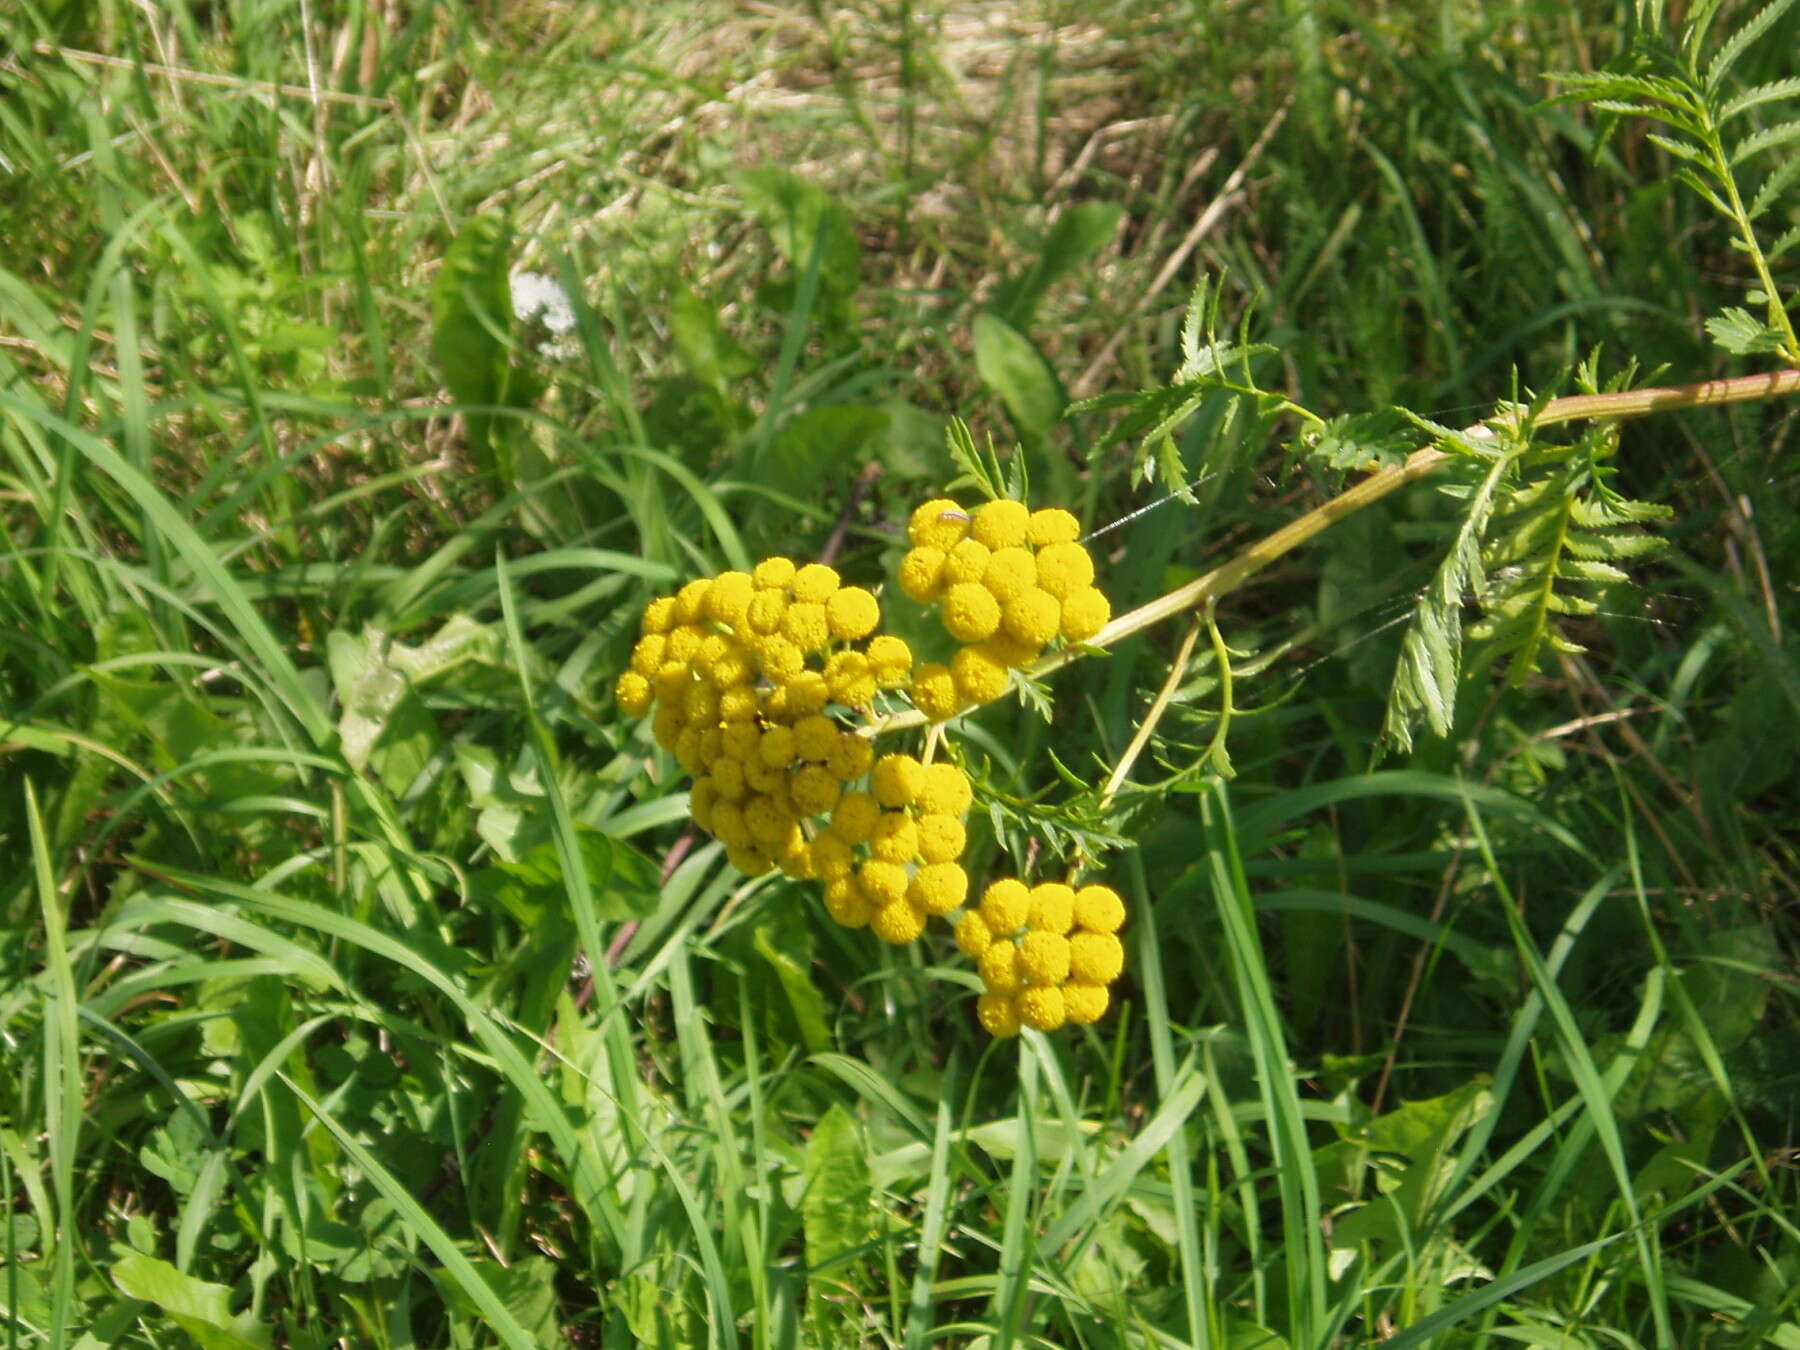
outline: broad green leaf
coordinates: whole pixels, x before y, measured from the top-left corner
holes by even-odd
[[[822,484],[855,477],[876,455],[872,445],[888,426],[889,414],[881,408],[857,405],[825,405],[807,409],[786,423],[758,460],[758,480],[768,488],[815,500]]]
[[[231,1291],[227,1286],[205,1282],[185,1274],[166,1261],[132,1252],[114,1262],[110,1273],[117,1287],[129,1296],[157,1306],[204,1350],[266,1350],[270,1343],[268,1328],[259,1325],[247,1312],[235,1317],[228,1308]]]
[[[872,1220],[872,1175],[867,1149],[854,1116],[836,1103],[820,1119],[807,1143],[804,1159],[805,1190],[801,1201],[807,1266],[815,1273],[849,1259],[868,1243],[875,1229]],[[838,1289],[845,1282],[842,1270],[825,1275],[825,1288]]]
[[[1124,209],[1116,203],[1095,201],[1077,204],[1062,213],[1052,225],[1037,259],[1019,275],[1002,283],[995,291],[992,308],[1009,323],[1021,329],[1029,327],[1039,301],[1049,287],[1074,270],[1113,238]]]
[[[815,247],[819,248],[819,279],[829,296],[841,302],[852,296],[860,283],[860,252],[847,210],[824,190],[785,169],[764,168],[745,171],[736,178],[745,200],[769,231],[778,251],[796,274],[808,266]]]
[[[758,361],[725,328],[715,308],[689,288],[681,287],[675,292],[670,304],[669,323],[676,350],[691,375],[700,382],[716,389],[755,370]]]
[[[1023,440],[1030,444],[1042,444],[1048,437],[1068,402],[1059,378],[1034,343],[1000,316],[988,312],[976,316],[972,334],[976,368],[984,384],[1001,398]]]

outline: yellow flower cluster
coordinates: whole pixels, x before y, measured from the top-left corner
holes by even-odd
[[[1123,971],[1123,948],[1117,934],[1125,919],[1124,905],[1115,890],[1099,884],[1075,888],[1052,881],[1028,888],[1018,880],[1004,879],[989,885],[977,906],[965,911],[955,930],[959,949],[976,961],[986,990],[976,1006],[983,1027],[996,1037],[1016,1036],[1022,1026],[1053,1032],[1067,1023],[1088,1024],[1104,1015],[1110,1000],[1109,987]]]
[[[963,770],[943,761],[926,766],[908,754],[889,754],[874,760],[867,790],[848,792],[839,799],[825,828],[811,840],[810,859],[813,874],[824,883],[824,906],[835,920],[849,927],[868,926],[880,939],[898,946],[920,938],[931,915],[946,916],[963,904],[968,892],[968,877],[959,862],[967,841],[963,818],[972,801],[972,788]]]
[[[811,849],[800,821],[835,811],[848,786],[867,776],[875,759],[870,739],[840,727],[828,707],[867,708],[879,689],[907,686],[914,661],[903,639],[877,633],[880,605],[868,590],[843,584],[833,568],[776,557],[760,562],[752,572],[728,571],[649,602],[628,671],[614,685],[620,709],[635,717],[654,711],[652,734],[695,779],[689,802],[695,823],[725,843],[731,864],[752,876],[777,866],[797,879],[814,877]]]
[[[694,778],[689,804],[695,824],[723,842],[731,865],[752,876],[778,868],[795,879],[820,881],[831,918],[899,945],[919,939],[933,915],[955,920],[956,944],[978,964],[987,991],[977,1003],[981,1024],[996,1037],[1094,1022],[1104,1014],[1123,963],[1123,904],[1108,887],[997,881],[970,907],[963,857],[973,787],[960,767],[896,752],[877,757],[869,734],[855,730],[883,690],[902,691],[935,723],[1005,692],[1008,668],[1029,665],[1050,643],[1091,640],[1111,617],[1072,514],[997,500],[969,514],[945,498],[914,511],[899,584],[915,601],[941,601],[940,617],[961,646],[949,664],[918,666],[904,640],[880,632],[882,607],[872,592],[844,583],[832,567],[778,557],[691,583],[647,604],[629,668],[615,683],[615,701],[628,716],[652,715],[652,735]]]
[[[944,721],[965,708],[994,700],[1007,689],[1009,669],[1029,665],[1053,642],[1082,643],[1096,636],[1112,616],[1108,600],[1094,584],[1094,561],[1078,541],[1081,527],[1073,515],[1056,507],[1032,511],[1020,502],[997,499],[969,513],[949,499],[936,499],[917,508],[908,524],[911,547],[902,558],[898,578],[903,592],[921,604],[937,603],[944,628],[962,645],[949,664],[921,664],[912,681],[912,701],[931,721]]]

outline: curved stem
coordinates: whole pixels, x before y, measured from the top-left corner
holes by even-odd
[[[1453,457],[1428,446],[1412,453],[1402,464],[1385,467],[1246,548],[1220,566],[1190,582],[1112,620],[1090,642],[1049,653],[1027,669],[1030,677],[1043,677],[1096,650],[1106,649],[1168,618],[1230,593],[1259,571],[1344,518],[1426,476]],[[1800,393],[1800,368],[1710,381],[1695,384],[1561,398],[1542,406],[1531,420],[1535,428],[1601,418],[1628,418],[1663,412],[1761,400]],[[927,719],[914,709],[876,721],[867,731],[875,736],[923,725]],[[1493,423],[1512,420],[1505,416],[1463,429],[1464,436],[1489,439],[1496,435]]]

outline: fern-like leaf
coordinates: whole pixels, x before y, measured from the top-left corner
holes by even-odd
[[[1456,690],[1461,671],[1462,641],[1462,607],[1465,595],[1483,590],[1482,539],[1500,487],[1514,460],[1510,454],[1495,457],[1470,499],[1450,550],[1416,605],[1405,634],[1386,713],[1382,738],[1404,751],[1411,750],[1414,730],[1421,720],[1438,736],[1447,736],[1453,726]]]

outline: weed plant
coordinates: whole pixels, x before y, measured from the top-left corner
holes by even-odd
[[[0,1322],[7,1347],[1035,1346],[1800,1346],[1800,1048],[1794,770],[1800,752],[1793,260],[1800,247],[1800,6],[1696,3],[1673,29],[1645,4],[944,6],[213,4],[21,1],[0,12]],[[940,929],[902,947],[832,921],[815,881],[743,874],[703,831],[676,760],[613,701],[651,598],[777,556],[830,564],[921,660],[953,660],[938,618],[901,583],[911,513],[948,491],[1072,512],[1115,618],[1006,675],[1007,693],[928,732],[900,705],[866,725],[883,747],[957,759],[975,786],[956,856],[971,885],[1101,876],[1123,897],[1125,973],[1100,1021],[994,1040],[975,1013],[983,981]]]

